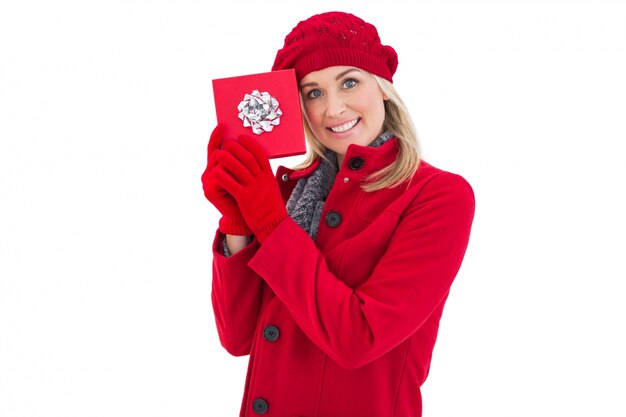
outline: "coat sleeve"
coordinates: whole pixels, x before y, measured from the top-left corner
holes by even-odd
[[[263,298],[266,293],[266,285],[254,271],[246,265],[259,248],[258,242],[254,241],[238,253],[227,258],[222,254],[221,245],[222,234],[218,231],[213,242],[212,288],[211,297],[218,335],[222,346],[230,353],[235,356],[241,356],[249,354],[256,325]]]
[[[283,221],[264,243],[248,264],[262,277],[291,312],[298,325],[317,346],[344,368],[357,368],[377,359],[416,332],[445,298],[459,269],[466,250],[474,214],[474,196],[471,186],[457,174],[445,173],[435,177],[425,186],[402,214],[385,252],[367,280],[357,288],[351,289],[329,269],[324,257],[307,234],[290,219]],[[348,251],[343,258],[351,256]]]

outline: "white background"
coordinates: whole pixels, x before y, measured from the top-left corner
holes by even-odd
[[[377,25],[382,41],[395,47],[401,60],[394,83],[412,111],[426,160],[439,167],[462,175],[475,187],[477,210],[469,249],[447,304],[429,378],[423,387],[424,417],[481,416],[626,416],[625,303],[626,212],[623,143],[626,139],[626,7],[622,1],[377,2],[349,1],[284,2],[222,1],[218,10],[210,1],[2,1],[0,5],[0,417],[78,416],[238,416],[248,358],[232,358],[219,346],[210,303],[210,246],[219,215],[203,197],[200,179],[206,160],[206,144],[215,121],[210,79],[268,71],[285,36],[299,20],[326,10],[347,10]],[[275,163],[292,165],[301,158],[286,158]]]

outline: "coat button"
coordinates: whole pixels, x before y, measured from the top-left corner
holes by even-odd
[[[350,159],[349,164],[348,163],[350,169],[353,170],[358,170],[362,168],[364,166],[365,162],[362,158],[358,157],[353,157],[355,158]]]
[[[283,182],[287,182],[289,179],[289,175],[285,173],[285,174],[282,175],[281,178]]]
[[[338,227],[342,220],[341,216],[338,212],[334,211],[331,211],[326,214],[325,219],[326,222],[329,227]]]
[[[279,334],[280,334],[279,330],[276,326],[272,325],[268,325],[263,331],[263,335],[266,340],[270,342],[274,342],[279,338]]]
[[[258,398],[253,400],[252,406],[253,410],[256,414],[265,414],[268,410],[268,405],[267,401],[261,398]]]

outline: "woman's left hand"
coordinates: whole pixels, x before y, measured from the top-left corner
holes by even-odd
[[[222,149],[215,152],[218,165],[214,170],[214,176],[221,186],[235,198],[247,224],[261,244],[283,220],[288,217],[277,182],[271,168],[267,154],[260,144],[248,136],[240,136],[238,140],[227,140],[222,143]]]

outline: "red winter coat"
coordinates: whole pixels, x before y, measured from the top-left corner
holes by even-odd
[[[443,307],[466,250],[474,211],[474,196],[471,186],[460,176],[440,170],[422,161],[408,189],[404,186],[367,193],[360,188],[361,178],[392,163],[397,154],[396,138],[378,147],[350,146],[326,201],[315,242],[290,218],[283,221],[260,247],[256,241],[228,259],[220,251],[221,234],[217,233],[214,246],[212,299],[219,337],[224,348],[235,356],[251,354],[240,416],[321,417],[421,417],[420,387],[427,375]],[[319,161],[307,169],[297,172],[281,167],[277,174],[283,197],[287,199],[299,178],[309,175],[319,165]]]

